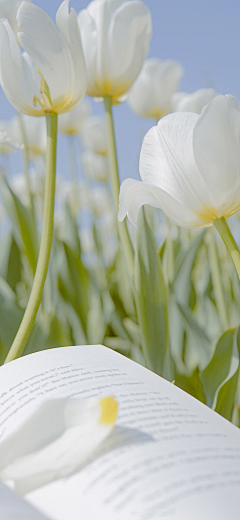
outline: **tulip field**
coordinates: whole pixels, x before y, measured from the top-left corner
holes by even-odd
[[[240,427],[240,254],[239,250],[240,168],[240,102],[231,94],[224,96],[211,87],[188,93],[180,91],[179,84],[184,71],[181,62],[172,59],[148,58],[152,27],[151,13],[145,2],[130,0],[94,0],[78,13],[64,0],[56,13],[56,25],[35,2],[6,0],[0,4],[0,59],[0,81],[3,92],[16,111],[16,115],[7,121],[0,121],[1,170],[0,175],[1,223],[0,272],[0,363],[10,362],[20,356],[61,346],[102,344],[137,362],[181,388]],[[129,178],[120,183],[116,142],[115,105],[126,102],[135,115],[152,120],[152,126],[143,139],[139,162],[140,180]],[[59,133],[66,142],[68,171],[64,179],[56,176],[56,158]],[[8,159],[17,150],[22,157],[23,173],[8,172]],[[104,115],[93,112],[88,97],[101,101]]]

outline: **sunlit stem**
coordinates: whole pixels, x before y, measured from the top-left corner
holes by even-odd
[[[18,114],[21,130],[24,147],[23,153],[24,155],[24,171],[26,180],[28,196],[29,204],[35,228],[35,232],[36,230],[36,223],[34,207],[33,196],[31,189],[29,173],[29,155],[28,148],[24,126],[21,114]]]
[[[57,134],[57,114],[53,113],[46,114],[47,126],[47,146],[46,171],[44,203],[43,226],[39,254],[36,271],[30,296],[23,318],[16,336],[5,361],[6,363],[20,356],[24,349],[33,327],[37,312],[41,301],[43,289],[47,273],[51,249],[53,233],[54,204],[55,192],[56,156]]]
[[[107,132],[109,153],[110,171],[111,184],[114,204],[116,215],[118,232],[121,243],[124,253],[129,273],[132,279],[133,275],[133,249],[131,241],[128,232],[126,221],[120,222],[118,220],[119,194],[120,187],[117,157],[116,148],[115,137],[112,113],[112,98],[109,96],[104,97]]]
[[[235,267],[239,279],[240,281],[240,253],[237,245],[235,239],[234,239],[226,221],[224,217],[218,219],[216,219],[212,222],[220,235],[226,246],[229,252]]]
[[[224,331],[228,329],[228,322],[226,308],[225,304],[222,284],[218,258],[216,245],[212,230],[210,228],[209,233],[208,250],[210,267],[214,293],[217,307]]]

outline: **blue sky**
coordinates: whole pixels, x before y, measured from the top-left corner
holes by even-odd
[[[180,86],[181,90],[191,92],[199,88],[212,86],[219,92],[223,94],[229,93],[235,95],[240,101],[240,11],[239,0],[145,0],[151,11],[153,22],[153,34],[150,49],[149,56],[165,59],[177,59],[181,61],[185,70]],[[152,120],[137,117],[130,110],[126,102],[114,108],[114,113],[121,180],[127,177],[138,178],[138,160],[142,139],[149,128],[156,123]],[[58,172],[67,176],[68,165],[67,160],[67,144],[63,136],[59,136],[58,157]],[[42,8],[54,19],[57,8],[60,4],[60,0],[34,0],[35,4]],[[0,90],[0,119],[10,118],[14,114],[14,110],[6,99],[4,94]],[[88,5],[88,0],[70,0],[70,6],[75,8],[77,12]],[[21,169],[18,151],[11,159],[11,169],[15,173]],[[103,113],[103,105],[92,102],[94,112]]]

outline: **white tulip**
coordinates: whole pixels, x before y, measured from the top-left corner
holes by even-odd
[[[105,182],[108,180],[109,170],[109,166],[107,158],[95,153],[90,150],[85,150],[82,154],[81,158],[84,169],[87,175],[90,179],[95,180],[101,182]]]
[[[223,217],[227,218],[240,208],[240,102],[231,95],[223,96],[219,95],[213,98],[200,115],[189,112],[177,112],[166,116],[159,121],[158,125],[150,129],[144,139],[140,156],[140,175],[143,182],[127,179],[121,185],[119,220],[122,221],[127,214],[131,222],[136,226],[139,208],[146,204],[162,209],[167,216],[175,223],[186,228],[208,226],[216,219]]]
[[[23,149],[22,139],[21,139],[17,130],[17,126],[18,124],[15,117],[8,120],[0,120],[0,152],[5,155],[7,155],[16,149]]]
[[[39,118],[26,115],[22,115],[22,123],[26,141],[29,153],[33,156],[38,155],[45,155],[47,147],[47,138],[46,123],[44,119],[39,119]],[[23,143],[24,140],[22,128],[19,117],[15,116],[15,132],[16,140]]]
[[[0,75],[2,87],[7,97],[14,107],[20,112],[35,116],[42,116],[48,112],[63,113],[75,107],[81,101],[86,89],[86,67],[82,49],[80,33],[78,28],[76,12],[71,8],[70,14],[68,8],[69,0],[64,0],[57,11],[56,20],[59,31],[52,20],[42,9],[31,3],[23,1],[17,13],[17,20],[19,29],[18,36],[20,44],[26,52],[22,54],[16,38],[7,20],[0,20],[0,47],[5,50],[0,53]]]
[[[109,191],[104,184],[97,186],[93,186],[89,193],[90,203],[93,210],[98,216],[103,215],[107,212],[112,211],[113,211],[112,204],[109,192]]]
[[[78,399],[55,399],[43,402],[31,417],[27,419],[23,425],[0,445],[0,479],[6,481],[13,481],[15,489],[23,495],[48,483],[71,474],[83,464],[93,452],[107,437],[113,429],[117,413],[117,403],[113,397],[105,398],[93,398],[84,400]]]
[[[0,0],[0,19],[5,18],[7,19],[13,30],[16,35],[17,35],[18,30],[18,26],[16,17],[17,11],[20,5],[22,0]],[[32,0],[28,0],[26,1],[30,1]]]
[[[177,92],[172,95],[171,103],[171,107],[172,111],[177,111],[186,112],[184,111],[194,112],[200,114],[205,105],[207,105],[214,97],[219,94],[212,88],[203,88],[196,91],[192,93],[181,92]]]
[[[103,155],[107,155],[108,149],[106,127],[105,122],[101,116],[91,116],[85,120],[84,124],[83,124],[81,137],[85,146],[95,153]]]
[[[88,79],[87,94],[91,96],[110,96],[117,100],[128,91],[141,69],[144,60],[148,54],[149,44],[152,29],[151,24],[151,15],[149,9],[141,0],[93,0],[87,8],[81,11],[78,16],[87,68]]]
[[[90,104],[87,99],[83,99],[74,109],[69,112],[59,115],[58,122],[58,127],[59,131],[65,134],[78,134],[81,132],[85,119],[89,116],[91,112],[91,108]]]
[[[166,60],[162,61],[156,58],[151,58],[145,61],[142,69],[138,77],[131,88],[128,100],[131,109],[139,115],[147,117],[153,117],[159,119],[171,111],[171,97],[178,88],[183,72],[183,68],[180,62],[173,60]]]

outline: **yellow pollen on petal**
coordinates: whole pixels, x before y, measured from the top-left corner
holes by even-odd
[[[129,83],[129,80],[124,82],[123,81],[113,82],[113,80],[105,74],[103,78],[99,78],[95,77],[94,81],[103,96],[110,96],[114,99],[117,99],[124,95],[129,89],[131,85],[131,80]]]
[[[214,220],[218,218],[217,212],[215,208],[216,207],[211,207],[203,206],[201,211],[195,213],[197,217],[208,222],[212,222]]]
[[[117,416],[118,404],[114,398],[115,397],[109,396],[111,397],[102,398],[100,402],[101,410],[101,415],[99,423],[105,423],[103,424],[113,425],[115,421]]]
[[[156,119],[160,119],[166,115],[167,115],[168,111],[166,109],[165,111],[160,109],[156,107],[149,111],[144,114],[142,114],[146,117],[151,117]]]

